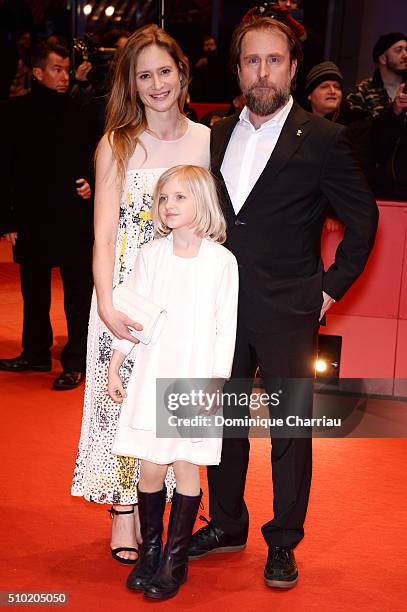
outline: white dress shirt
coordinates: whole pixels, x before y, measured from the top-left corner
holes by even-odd
[[[287,117],[293,105],[293,99],[290,95],[289,102],[271,118],[257,129],[253,125],[249,119],[249,109],[245,106],[241,112],[237,123],[230,138],[221,167],[221,171],[236,214],[239,212],[265,167],[275,147]]]

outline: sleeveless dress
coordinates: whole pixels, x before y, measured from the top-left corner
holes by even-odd
[[[136,458],[113,455],[111,451],[116,432],[121,406],[110,399],[107,393],[108,368],[112,351],[112,334],[98,316],[95,291],[92,300],[88,333],[86,381],[82,425],[78,452],[74,472],[71,494],[97,503],[126,505],[138,503],[136,486],[139,479],[139,463]],[[210,130],[206,127],[188,120],[187,131],[180,139],[169,141],[160,140],[145,131],[140,138],[145,148],[138,146],[129,162],[120,203],[118,231],[116,241],[113,286],[123,283],[130,274],[139,248],[154,238],[154,229],[151,217],[152,194],[158,178],[167,168],[181,164],[190,164],[209,168],[209,148]],[[134,363],[130,356],[122,365],[121,375],[126,388]],[[167,497],[171,499],[175,481],[173,470],[169,468],[166,481]]]

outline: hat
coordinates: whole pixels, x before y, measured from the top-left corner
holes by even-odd
[[[380,56],[384,53],[393,45],[401,40],[406,41],[407,39],[406,35],[400,32],[393,32],[381,36],[376,43],[373,50],[373,59],[376,64]]]
[[[320,84],[325,81],[337,81],[342,87],[343,83],[343,77],[337,65],[330,61],[326,61],[314,66],[309,72],[306,78],[305,87],[305,94],[308,95]]]

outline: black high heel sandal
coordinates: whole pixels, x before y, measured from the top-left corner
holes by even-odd
[[[113,558],[117,561],[124,564],[133,564],[137,563],[139,556],[139,552],[137,548],[131,547],[118,547],[110,550]],[[113,508],[113,506],[107,510],[113,520],[115,515],[128,514],[134,514],[134,507],[130,510],[123,511],[119,511]],[[134,559],[125,559],[117,554],[121,552],[127,552],[125,551],[137,553],[137,558],[133,560]]]

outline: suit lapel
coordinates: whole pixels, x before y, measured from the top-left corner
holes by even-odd
[[[221,167],[227,147],[229,143],[232,133],[239,119],[239,115],[237,114],[219,122],[212,130],[211,139],[211,171],[215,177],[219,180],[219,184],[224,196],[221,199],[221,205],[226,219],[228,223],[232,222],[236,215],[227,189],[221,173]]]
[[[287,118],[275,147],[263,171],[248,196],[241,209],[242,211],[253,200],[257,197],[264,187],[265,179],[269,182],[282,170],[305,140],[308,134],[310,121],[309,116],[295,101]],[[237,114],[218,123],[215,129],[211,148],[212,152],[211,159],[211,172],[220,179],[227,197],[226,210],[236,216],[225,184],[220,169],[233,131],[239,119],[239,115]]]
[[[274,149],[265,167],[243,205],[241,210],[257,197],[264,187],[264,180],[267,176],[268,183],[276,177],[278,173],[282,170],[305,140],[308,134],[309,128],[309,115],[295,102],[286,120]]]
[[[211,170],[216,176],[221,176],[220,169],[223,162],[224,156],[232,134],[235,127],[239,120],[239,114],[236,114],[218,123],[212,134],[216,134],[212,143]]]

